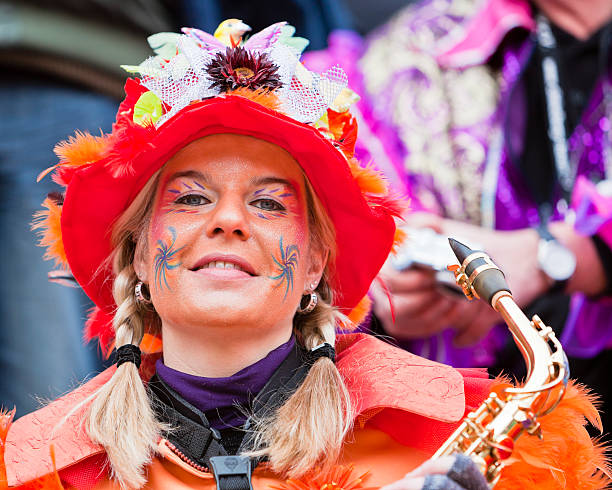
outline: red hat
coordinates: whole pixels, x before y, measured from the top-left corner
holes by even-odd
[[[208,62],[203,64],[206,73],[199,92],[190,87],[191,95],[181,100],[175,92],[168,98],[168,84],[177,85],[176,67],[164,59],[153,73],[151,65],[160,62],[159,57],[150,59],[138,68],[143,78],[126,82],[126,98],[120,106],[111,134],[98,136],[80,133],[55,147],[61,162],[44,173],[54,170],[54,180],[65,187],[65,194],[48,197],[35,225],[43,230],[41,243],[48,247],[47,256],[71,271],[77,281],[97,306],[88,323],[86,339],[97,337],[105,349],[114,336],[111,321],[116,307],[112,294],[113,272],[108,259],[112,251],[110,236],[112,227],[150,178],[182,147],[204,136],[221,133],[248,135],[276,144],[290,153],[300,165],[335,227],[337,247],[336,263],[329,282],[334,292],[334,305],[348,314],[360,304],[391,250],[396,236],[395,218],[401,211],[400,202],[389,196],[386,183],[374,169],[359,164],[353,157],[357,126],[355,120],[346,109],[337,106],[343,87],[324,93],[335,81],[309,72],[302,67],[288,74],[275,62],[288,54],[284,48],[278,54],[278,39],[261,47],[261,34],[274,28],[281,32],[289,26],[281,22],[255,35],[241,47],[216,46],[201,31],[197,31],[197,48]],[[193,48],[194,30],[185,29],[186,35],[178,37],[179,55]],[[304,84],[304,72],[307,77],[319,77],[318,83],[329,81],[323,90]],[[198,64],[191,53],[189,69],[179,60],[173,60],[183,71],[182,76],[194,77],[193,73],[184,73]],[[213,95],[200,96],[211,92],[211,82],[220,84]],[[234,77],[229,83],[227,74],[233,71]],[[173,69],[171,78],[162,72]],[[258,44],[249,51],[249,43]],[[335,68],[335,76],[342,72]]]

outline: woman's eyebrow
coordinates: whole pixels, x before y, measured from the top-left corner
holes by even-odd
[[[256,178],[251,181],[251,186],[263,186],[272,184],[283,185],[289,187],[297,195],[297,190],[294,184],[290,181],[286,179],[275,177],[259,177],[261,178]]]
[[[204,183],[208,183],[210,181],[209,177],[205,174],[201,172],[194,170],[188,170],[186,171],[176,172],[169,177],[166,183],[166,187],[176,180],[180,178],[191,178],[199,181]]]

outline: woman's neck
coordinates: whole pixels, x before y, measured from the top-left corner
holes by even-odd
[[[215,328],[206,328],[205,335],[201,330],[195,334],[180,329],[172,328],[162,328],[164,359],[164,364],[172,369],[197,376],[211,378],[227,377],[232,375],[264,358],[270,352],[290,339],[292,332],[292,325],[285,328],[269,329],[242,329],[233,327]]]
[[[549,18],[552,23],[581,40],[586,40],[600,28],[612,19],[612,1],[608,0],[533,0],[537,7]]]

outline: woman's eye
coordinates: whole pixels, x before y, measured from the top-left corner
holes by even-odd
[[[182,196],[175,201],[176,204],[181,204],[191,206],[198,206],[207,204],[211,202],[210,200],[203,196],[199,194],[190,194]]]
[[[261,209],[265,211],[283,211],[286,209],[279,203],[271,199],[258,199],[252,203],[252,205]]]

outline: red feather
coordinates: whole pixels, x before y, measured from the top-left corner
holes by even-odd
[[[113,317],[96,306],[90,310],[86,324],[85,323],[84,339],[88,342],[94,339],[98,339],[99,345],[104,356],[106,358],[111,354],[115,333],[112,325]]]
[[[371,207],[379,207],[385,210],[389,214],[398,218],[401,218],[403,214],[407,209],[408,205],[407,201],[398,195],[390,194],[381,196],[377,195],[366,195],[364,196],[366,200]]]
[[[111,137],[111,145],[108,154],[108,160],[106,165],[111,171],[114,177],[119,177],[133,173],[132,162],[134,158],[150,145],[150,141],[154,136],[156,132],[156,128],[150,121],[143,126],[132,121],[131,116],[122,116],[115,123]]]

